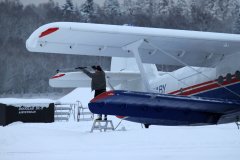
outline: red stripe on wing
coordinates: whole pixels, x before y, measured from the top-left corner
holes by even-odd
[[[54,76],[50,79],[60,78],[58,77],[62,77],[66,74],[59,74]]]
[[[39,38],[43,37],[52,33],[60,29],[57,27],[53,28],[50,28],[41,33],[41,35],[39,35]]]

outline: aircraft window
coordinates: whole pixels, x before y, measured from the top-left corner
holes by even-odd
[[[218,83],[221,84],[225,81],[224,80],[223,76],[219,76],[218,79]]]
[[[231,82],[232,78],[232,76],[229,72],[226,77],[227,82]]]
[[[239,79],[240,81],[240,71],[236,71],[235,74],[235,75],[238,81]]]

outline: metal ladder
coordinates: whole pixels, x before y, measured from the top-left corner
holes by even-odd
[[[114,132],[114,127],[112,121],[113,120],[95,120],[93,123],[93,125],[90,132],[93,132],[95,130],[100,130],[100,132],[104,131],[105,132],[108,130],[113,130]]]
[[[82,103],[79,101],[77,101],[77,107],[78,105],[77,110],[77,119],[78,123],[80,121],[92,121],[94,118],[94,114],[90,112],[88,108],[87,107],[83,107]]]
[[[74,104],[55,104],[54,117],[54,121],[69,121],[69,120],[71,113],[74,115],[74,112],[73,105],[75,109],[75,107]]]

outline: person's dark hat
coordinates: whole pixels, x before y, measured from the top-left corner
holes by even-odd
[[[96,66],[92,66],[92,69],[96,70],[98,68]]]
[[[93,66],[91,67],[95,70],[102,71],[102,68],[99,66]]]
[[[96,67],[98,71],[102,71],[102,68],[100,66],[96,66]]]

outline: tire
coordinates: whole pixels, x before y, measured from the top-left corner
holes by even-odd
[[[149,128],[150,124],[144,124],[144,126],[147,130]]]

